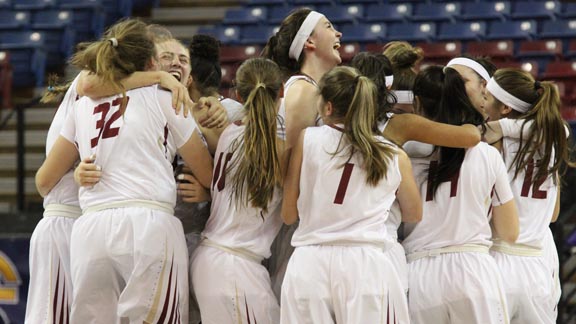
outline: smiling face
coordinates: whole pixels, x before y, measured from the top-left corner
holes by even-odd
[[[340,40],[342,36],[342,33],[336,30],[330,21],[323,16],[316,25],[312,34],[307,41],[311,42],[314,46],[316,55],[320,58],[327,62],[333,63],[334,67],[342,62],[338,49],[340,48]]]
[[[188,50],[179,41],[172,39],[156,44],[156,47],[158,55],[158,62],[160,70],[170,73],[182,83],[182,84],[187,85],[190,81],[191,66],[190,63],[190,55]]]
[[[478,111],[484,115],[486,115],[485,109],[486,101],[486,83],[475,71],[470,68],[466,66],[460,65],[452,65],[450,67],[456,70],[460,74],[463,79],[465,83],[466,92],[470,100],[474,106]]]

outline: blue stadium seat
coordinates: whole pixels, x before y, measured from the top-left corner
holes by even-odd
[[[576,17],[576,2],[565,2],[562,4],[562,8],[561,11],[559,15],[564,18],[571,18]]]
[[[279,24],[289,15],[291,11],[297,8],[298,7],[292,7],[289,6],[285,7],[275,7],[269,8],[268,13],[268,20],[269,24]]]
[[[433,23],[424,22],[420,23],[392,23],[387,25],[387,40],[390,41],[396,40],[411,41],[430,41],[435,39],[436,35],[436,25]]]
[[[0,9],[8,9],[12,8],[12,5],[11,0],[0,0]]]
[[[241,33],[240,42],[242,44],[250,45],[261,44],[266,44],[269,38],[274,35],[277,31],[278,27],[270,26],[246,26],[241,29]]]
[[[43,11],[32,12],[32,28],[37,29],[62,29],[69,26],[73,26],[73,12],[66,10],[47,10]]]
[[[0,32],[0,50],[9,50],[11,55],[11,63],[14,69],[14,75],[17,76],[13,81],[14,87],[27,86],[37,86],[39,87],[44,85],[44,76],[46,68],[46,63],[47,55],[45,49],[46,44],[44,34],[38,32],[26,31],[10,31],[6,32]]]
[[[448,3],[431,3],[415,4],[412,16],[408,18],[414,21],[454,21],[454,17],[459,15],[461,11],[461,4],[457,2],[452,2]]]
[[[76,40],[77,42],[89,40],[99,37],[99,35],[103,33],[106,22],[106,13],[104,9],[104,5],[103,0],[59,0],[61,9],[69,10],[72,11],[74,28],[76,33]]]
[[[471,22],[449,23],[440,23],[437,38],[439,40],[478,40],[483,39],[486,34],[486,22],[478,21],[480,22]]]
[[[73,27],[73,13],[69,10],[46,10],[34,12],[32,16],[32,28],[36,31],[42,31],[46,38],[46,48],[48,56],[47,66],[55,66],[62,65],[68,57],[72,55],[74,49],[75,39],[75,33]]]
[[[44,9],[53,8],[57,6],[57,1],[55,0],[14,0],[13,3],[13,8],[17,10],[40,10]]]
[[[124,17],[128,17],[132,15],[133,10],[145,10],[149,8],[159,7],[159,0],[102,0],[102,4],[106,13],[106,25],[111,25],[120,19]]]
[[[380,0],[339,0],[340,3],[347,4],[354,3],[352,4],[362,3],[366,4],[373,3],[380,3]]]
[[[223,21],[224,24],[229,25],[257,24],[261,23],[267,19],[267,11],[266,7],[252,7],[248,8],[230,9],[226,11]]]
[[[576,18],[571,20],[543,21],[540,34],[539,33],[540,38],[571,38],[576,37]]]
[[[156,8],[160,6],[160,0],[132,0],[134,1],[129,0],[127,0],[132,2],[131,5],[132,9],[136,10],[140,10],[148,8]],[[109,1],[113,1],[115,0],[111,0]]]
[[[31,20],[30,13],[25,11],[0,10],[0,30],[22,30],[29,29]]]
[[[331,22],[335,24],[346,23],[353,23],[357,22],[359,18],[363,16],[364,12],[364,7],[360,4],[351,4],[349,5],[323,6],[318,7],[318,11],[324,14]]]
[[[536,21],[530,20],[525,21],[517,21],[495,22],[490,23],[488,33],[486,36],[487,39],[532,39],[536,33],[537,29],[537,25]]]
[[[211,35],[215,37],[222,42],[222,44],[240,44],[240,37],[241,33],[240,31],[240,27],[234,26],[218,26],[213,28],[213,32]]]
[[[412,14],[413,9],[412,4],[406,3],[400,4],[372,4],[366,7],[364,21],[369,22],[385,22],[406,21]]]
[[[346,25],[340,30],[343,34],[342,41],[347,43],[352,42],[367,43],[369,42],[373,43],[378,42],[385,40],[386,34],[386,26],[383,24],[360,24],[358,25]]]
[[[560,12],[561,7],[559,2],[555,1],[547,1],[543,2],[535,1],[515,1],[512,8],[511,17],[514,19],[554,19]]]
[[[247,5],[250,6],[262,6],[260,5],[269,6],[278,6],[285,5],[286,1],[282,0],[248,0]]]
[[[462,2],[462,10],[459,18],[463,20],[505,20],[510,15],[511,9],[511,3],[508,1],[499,1],[495,2]]]
[[[330,0],[291,0],[292,4],[296,6],[318,5],[329,4],[334,4],[334,1]]]

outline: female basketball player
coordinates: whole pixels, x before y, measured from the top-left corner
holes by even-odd
[[[518,235],[518,217],[511,190],[506,177],[506,169],[498,151],[483,142],[467,150],[442,147],[431,147],[428,156],[412,159],[416,179],[420,186],[424,208],[422,221],[416,225],[406,224],[405,230],[407,234],[403,243],[407,255],[409,270],[409,307],[412,323],[505,323],[509,322],[500,274],[493,259],[488,253],[493,236],[513,243]],[[417,111],[436,121],[459,125],[465,123],[483,125],[483,115],[477,111],[467,96],[463,79],[455,69],[432,66],[420,72],[415,80],[414,91]],[[410,146],[404,147],[410,153]]]
[[[79,323],[160,322],[168,320],[186,324],[188,315],[188,292],[186,247],[181,223],[173,215],[176,190],[171,163],[176,149],[199,175],[208,175],[198,178],[206,186],[210,184],[211,157],[200,140],[193,119],[175,115],[171,106],[171,94],[152,86],[124,92],[119,80],[133,72],[155,67],[155,48],[143,22],[129,19],[112,26],[101,40],[88,45],[72,59],[74,64],[87,69],[111,84],[124,94],[95,100],[84,97],[79,100],[77,109],[71,114],[45,162],[36,175],[37,186],[41,194],[47,194],[78,157],[84,158],[96,154],[96,164],[102,167],[102,179],[92,188],[81,188],[79,197],[84,216],[75,222],[71,238],[71,267],[74,290],[70,321]]]
[[[397,195],[403,212],[415,218],[421,217],[421,206],[417,187],[412,176],[410,162],[404,153],[375,133],[377,101],[377,90],[373,83],[353,68],[338,67],[325,74],[320,83],[320,112],[325,126],[308,128],[302,132],[292,155],[286,178],[282,214],[285,223],[290,224],[301,219],[291,243],[296,249],[290,259],[282,287],[281,323],[374,323],[388,321],[399,323],[409,323],[405,294],[387,251],[395,241],[388,235],[385,224],[390,207]]]
[[[274,62],[261,58],[247,60],[241,65],[236,74],[236,89],[239,99],[244,103],[245,115],[244,120],[229,125],[220,137],[215,157],[216,161],[212,185],[212,205],[210,217],[202,234],[204,238],[192,257],[191,276],[203,323],[208,324],[233,323],[262,323],[274,324],[279,322],[279,306],[272,290],[269,274],[260,261],[270,256],[270,247],[280,228],[281,174],[280,158],[284,145],[276,135],[276,123],[277,111],[282,88],[282,79],[280,70]]]
[[[549,224],[557,218],[559,211],[559,182],[558,173],[563,165],[574,165],[570,160],[566,137],[565,124],[560,115],[560,100],[558,91],[552,82],[536,82],[528,72],[512,69],[502,69],[497,71],[487,85],[488,95],[487,113],[492,121],[502,120],[498,124],[505,134],[520,132],[520,138],[504,137],[499,145],[508,169],[508,177],[518,205],[520,218],[520,235],[514,245],[495,240],[492,253],[506,280],[505,285],[510,315],[512,323],[555,323],[557,314],[555,310],[557,301],[553,292],[556,285],[553,267],[543,255],[544,242],[549,238]]]

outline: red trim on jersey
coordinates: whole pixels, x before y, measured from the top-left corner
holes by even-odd
[[[172,285],[171,287],[172,281],[172,277],[174,261],[173,256],[172,258],[168,284],[167,291],[165,298],[164,304],[160,317],[157,322],[159,324],[164,324],[167,315],[170,298],[171,291]]]
[[[338,125],[332,124],[328,124],[326,125],[341,132],[344,132],[344,128]]]
[[[175,320],[176,312],[178,308],[176,307],[177,303],[177,296],[178,288],[177,290],[178,285],[177,276],[176,274],[175,282],[175,286],[173,297],[173,303],[169,318],[168,323],[174,323],[176,322],[172,322]]]
[[[60,271],[60,262],[58,262],[57,278],[56,283],[55,290],[53,298],[53,303],[52,301],[53,307],[53,323],[57,323],[56,316],[57,312],[58,298],[59,289]]]

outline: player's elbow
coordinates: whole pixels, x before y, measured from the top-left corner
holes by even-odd
[[[419,200],[415,202],[411,203],[410,206],[406,206],[402,205],[401,207],[402,215],[402,222],[411,223],[417,223],[421,221],[423,212],[422,204]]]
[[[36,172],[35,181],[36,187],[41,197],[45,197],[48,194],[52,187],[48,178],[43,174],[42,169],[39,169],[37,173]]]

